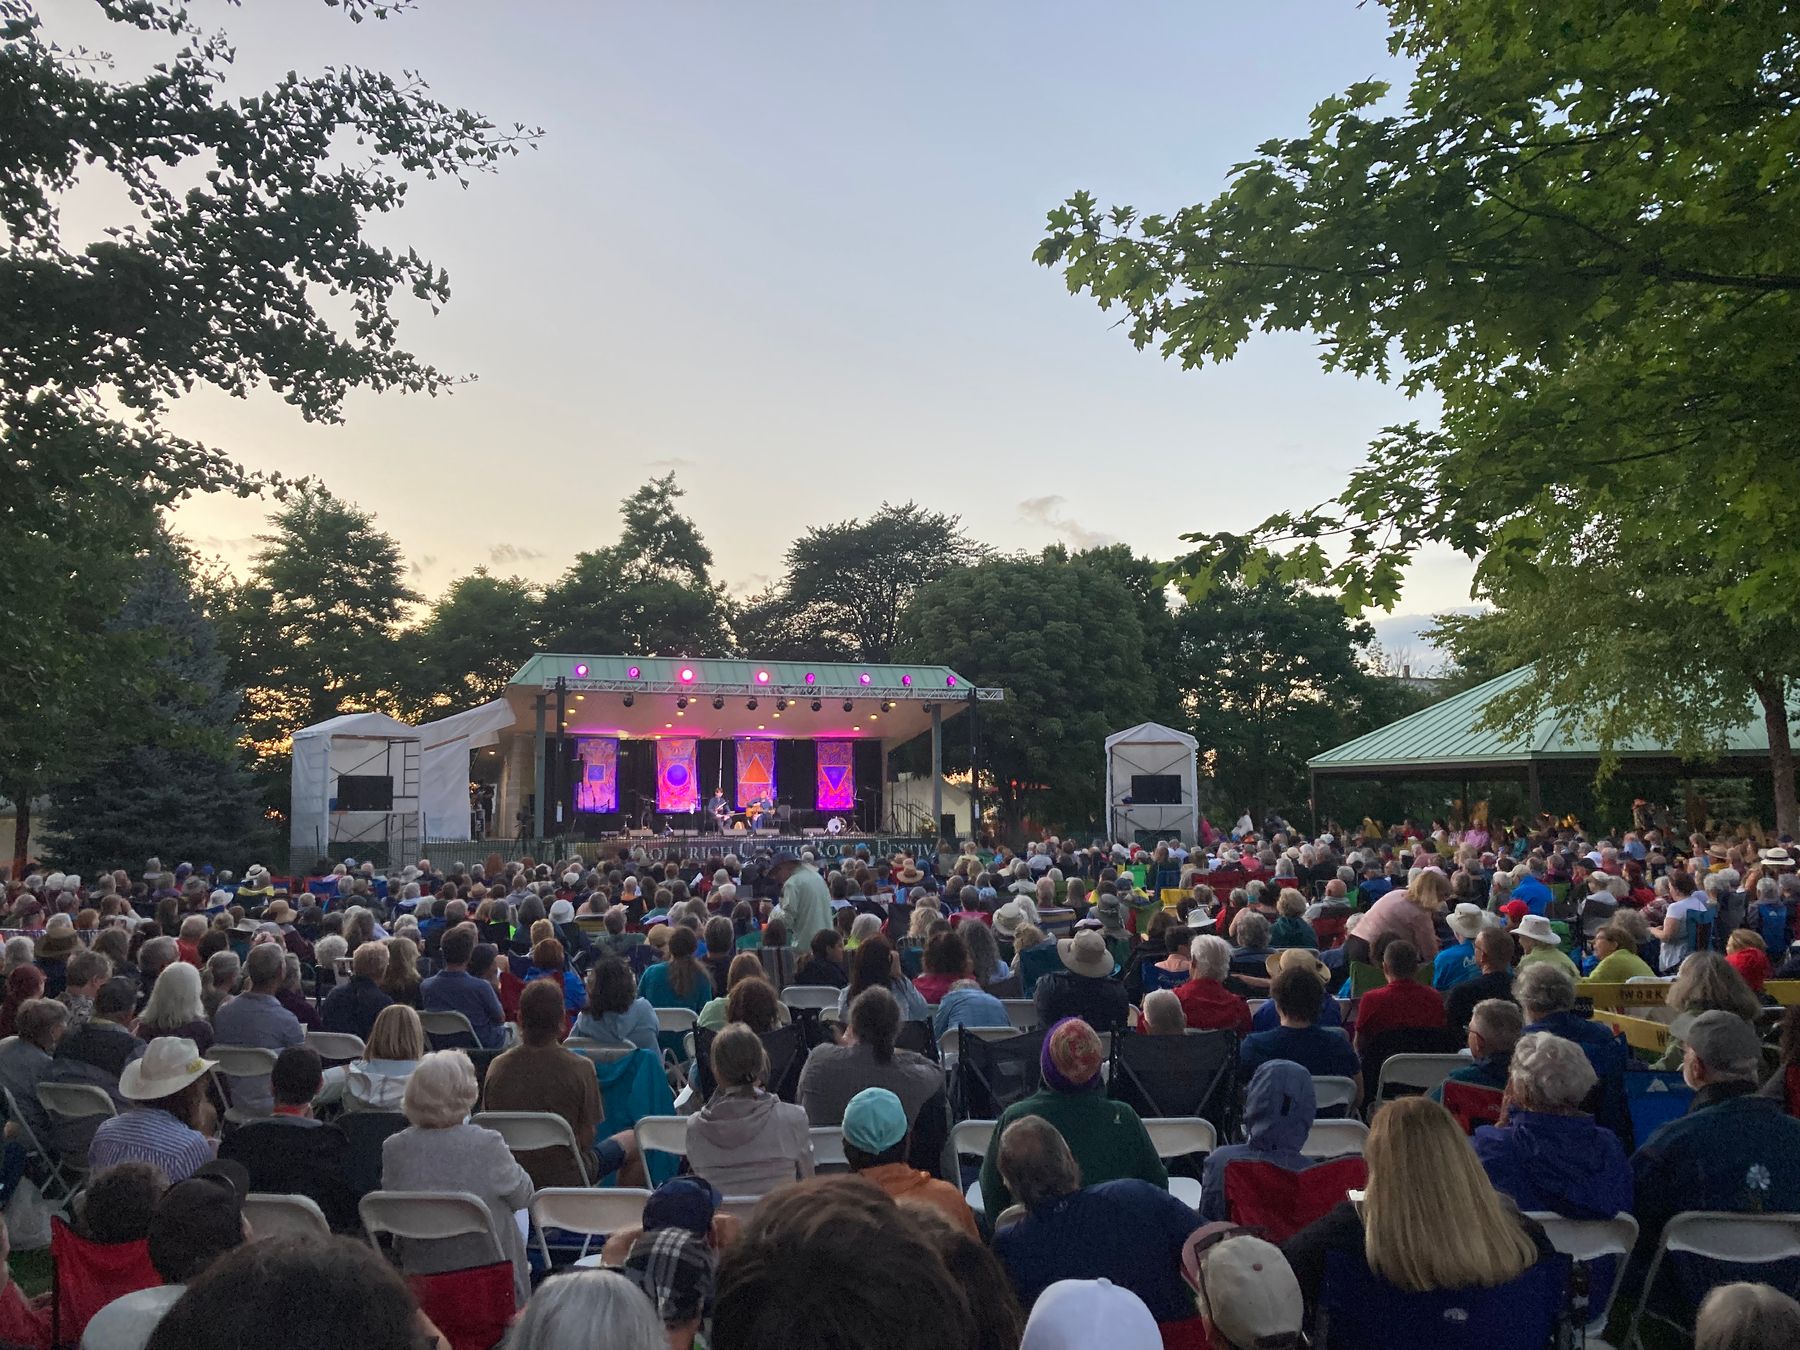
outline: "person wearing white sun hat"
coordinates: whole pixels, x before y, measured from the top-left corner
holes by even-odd
[[[1562,938],[1555,930],[1546,916],[1528,913],[1520,922],[1515,934],[1524,953],[1519,962],[1521,968],[1536,962],[1549,963],[1578,977],[1579,973],[1570,957],[1561,950]]]
[[[147,1162],[159,1168],[172,1184],[185,1179],[214,1158],[217,1144],[197,1127],[211,1125],[211,1113],[205,1102],[206,1077],[217,1063],[202,1057],[192,1039],[163,1036],[151,1041],[142,1057],[125,1066],[119,1085],[120,1095],[134,1104],[130,1109],[101,1123],[89,1151],[89,1165],[95,1171],[126,1161]]]

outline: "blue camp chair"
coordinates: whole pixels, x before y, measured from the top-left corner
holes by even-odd
[[[1407,1340],[1437,1350],[1544,1350],[1565,1314],[1571,1262],[1561,1254],[1538,1262],[1513,1281],[1498,1287],[1424,1293],[1405,1292],[1372,1273],[1361,1261],[1335,1249],[1327,1253],[1315,1328],[1315,1350],[1382,1350],[1395,1344],[1395,1328],[1407,1328]]]

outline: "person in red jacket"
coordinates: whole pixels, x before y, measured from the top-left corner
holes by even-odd
[[[1175,993],[1183,1009],[1188,1027],[1205,1030],[1228,1029],[1235,1031],[1241,1039],[1251,1033],[1251,1016],[1246,1000],[1225,987],[1231,955],[1230,944],[1212,933],[1195,937],[1191,945],[1189,978],[1175,988]]]
[[[1442,994],[1413,978],[1420,967],[1420,955],[1410,942],[1397,938],[1386,946],[1383,956],[1383,968],[1387,982],[1385,986],[1363,995],[1357,1004],[1355,1046],[1359,1053],[1363,1053],[1376,1035],[1399,1029],[1444,1027],[1445,1015]]]

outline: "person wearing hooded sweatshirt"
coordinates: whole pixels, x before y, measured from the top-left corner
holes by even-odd
[[[711,1064],[717,1086],[711,1099],[690,1121],[687,1136],[689,1165],[695,1175],[703,1176],[725,1195],[760,1196],[785,1184],[814,1175],[814,1157],[806,1112],[801,1107],[783,1102],[764,1090],[770,1063],[759,1036],[743,1023],[732,1023],[719,1033],[712,1043]]]
[[[1247,1086],[1243,1116],[1246,1142],[1219,1147],[1208,1155],[1202,1175],[1201,1219],[1221,1222],[1228,1218],[1225,1190],[1225,1169],[1230,1162],[1241,1159],[1269,1162],[1289,1171],[1301,1171],[1322,1160],[1302,1154],[1301,1149],[1316,1117],[1316,1097],[1312,1077],[1305,1068],[1291,1061],[1275,1059],[1259,1065]]]

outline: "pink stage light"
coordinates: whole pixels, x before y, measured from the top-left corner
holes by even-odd
[[[901,678],[901,684],[905,687],[910,688],[913,682],[910,674],[904,674]]]
[[[638,666],[634,665],[629,667],[627,673],[629,678],[635,680],[640,678],[641,672]]]
[[[865,686],[871,684],[871,676],[866,672],[859,674],[859,683]]]
[[[683,667],[679,672],[679,679],[683,682],[692,682],[695,678],[695,673],[693,669],[689,667]]]
[[[589,674],[589,666],[585,663],[578,663],[574,669],[577,677],[584,678]]]
[[[769,672],[765,670],[759,670],[756,674],[756,681],[762,684],[766,684],[770,681],[771,677]]]
[[[812,672],[807,672],[804,678],[804,682],[808,685],[812,685],[816,683],[816,675]]]
[[[946,687],[955,687],[957,684],[957,679],[954,675],[946,676]]]

